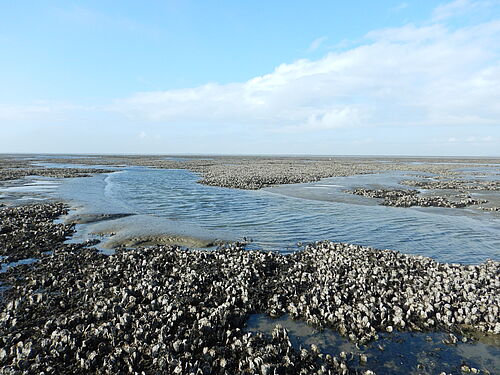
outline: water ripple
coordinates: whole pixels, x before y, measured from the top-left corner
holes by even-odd
[[[386,248],[433,257],[442,261],[472,263],[479,263],[488,258],[498,259],[500,246],[500,222],[498,218],[486,215],[449,214],[453,209],[411,209],[380,206],[344,193],[342,189],[348,184],[353,185],[359,182],[354,178],[330,179],[321,182],[322,189],[309,189],[328,195],[330,201],[306,199],[272,193],[281,189],[247,191],[200,185],[196,183],[198,176],[186,170],[155,170],[144,168],[130,168],[118,173],[110,174],[105,180],[103,190],[105,205],[125,208],[135,213],[177,220],[207,229],[224,230],[239,238],[246,237],[255,240],[253,246],[268,249],[288,251],[298,242],[308,242],[326,239],[360,244],[380,248]],[[395,186],[401,176],[396,174],[386,179]],[[374,183],[381,183],[385,179],[379,175],[371,175]],[[72,194],[82,197],[81,181]],[[286,186],[289,191],[295,189],[304,189],[307,185]],[[85,179],[87,184],[99,184],[98,176],[94,179]],[[370,176],[362,176],[363,183],[369,183]],[[99,187],[88,187],[88,191],[97,191]]]

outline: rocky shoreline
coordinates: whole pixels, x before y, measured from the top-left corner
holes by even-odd
[[[289,255],[271,252],[245,250],[243,243],[230,244],[213,251],[190,250],[167,246],[117,250],[114,255],[105,256],[92,247],[93,243],[65,244],[63,239],[71,233],[73,227],[49,223],[66,209],[61,203],[2,209],[2,218],[9,218],[10,231],[0,235],[3,255],[15,260],[27,256],[40,258],[38,262],[11,268],[0,275],[5,289],[0,304],[0,374],[40,373],[51,374],[123,373],[220,374],[373,374],[366,357],[341,353],[334,356],[322,354],[318,347],[297,349],[292,346],[287,331],[278,325],[270,335],[249,333],[244,330],[249,313],[266,313],[273,317],[287,314],[317,327],[331,327],[359,345],[375,340],[381,332],[404,331],[447,331],[453,344],[456,333],[465,336],[478,331],[491,335],[500,335],[499,309],[500,305],[500,262],[488,261],[480,265],[443,264],[426,257],[406,255],[398,252],[330,242],[317,242]],[[41,249],[18,246],[38,236]]]

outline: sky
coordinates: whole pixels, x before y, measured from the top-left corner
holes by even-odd
[[[136,1],[0,0],[0,153],[243,154],[483,156],[500,156],[500,0],[338,1],[224,1],[156,0]]]

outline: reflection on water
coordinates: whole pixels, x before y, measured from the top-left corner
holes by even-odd
[[[297,250],[296,243],[327,239],[340,242],[348,242],[380,248],[388,248],[405,252],[433,257],[438,260],[452,262],[479,263],[488,258],[498,259],[498,250],[500,246],[500,221],[498,216],[484,214],[464,215],[465,210],[447,209],[413,209],[379,206],[372,199],[346,194],[342,190],[354,184],[375,184],[397,185],[401,175],[374,175],[327,179],[315,184],[303,184],[272,188],[258,191],[249,191],[208,186],[197,184],[198,175],[185,170],[157,170],[135,167],[115,173],[85,178],[66,180],[57,193],[59,197],[76,200],[91,213],[133,213],[152,218],[156,226],[159,220],[169,224],[165,227],[199,227],[205,231],[204,236],[212,231],[215,238],[250,238],[254,240],[253,247],[258,248],[287,251]],[[329,201],[298,198],[283,195],[283,189],[287,189],[289,196],[295,190],[300,197],[304,191],[322,191],[322,196],[330,195]]]
[[[353,365],[361,370],[367,368],[372,370],[379,374],[437,374],[443,371],[447,373],[461,373],[460,368],[463,364],[481,370],[483,374],[489,371],[492,375],[496,369],[500,369],[500,347],[475,341],[459,342],[455,345],[447,345],[442,342],[449,336],[444,333],[429,332],[423,333],[395,332],[391,334],[385,333],[380,334],[378,340],[358,347],[331,329],[317,330],[303,322],[290,319],[287,315],[274,319],[262,314],[254,314],[249,317],[246,330],[250,332],[260,332],[270,334],[275,326],[279,324],[287,329],[292,345],[296,348],[304,347],[309,349],[312,344],[316,344],[323,353],[338,356],[343,351],[348,353],[365,354],[368,360],[366,365],[362,365],[358,360],[354,360]]]

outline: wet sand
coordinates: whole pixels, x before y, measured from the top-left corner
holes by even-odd
[[[122,247],[129,247],[163,245],[174,245],[198,249],[213,247],[225,242],[233,240],[229,237],[222,238],[214,237],[214,233],[176,221],[166,220],[160,218],[128,213],[106,214],[93,214],[74,210],[67,215],[61,220],[67,224],[77,224],[75,242],[85,238],[95,238],[101,240],[100,249],[114,249]]]

